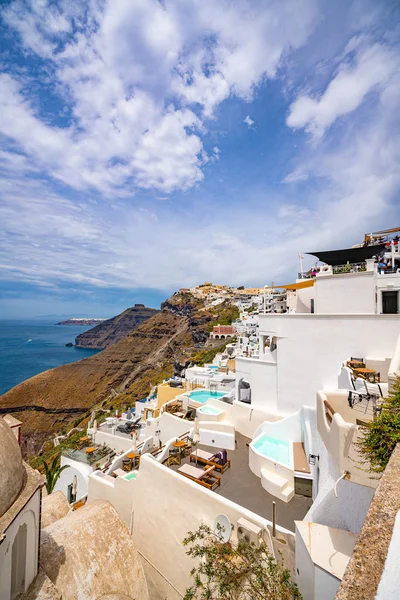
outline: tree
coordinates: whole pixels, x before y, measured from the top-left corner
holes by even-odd
[[[57,465],[58,459],[58,455],[52,460],[51,467],[43,458],[42,461],[44,468],[46,479],[46,489],[49,496],[53,491],[57,481],[59,479],[61,472],[65,469],[69,467],[69,465],[65,465],[61,467],[61,466]]]
[[[189,532],[183,542],[184,546],[191,546],[186,554],[197,560],[197,566],[192,569],[193,585],[186,590],[184,600],[249,600],[301,600],[302,596],[292,579],[289,570],[282,567],[269,552],[265,544],[257,546],[253,543],[241,541],[235,546],[229,543],[222,543],[220,537],[216,534],[206,525],[201,525],[196,532]]]
[[[360,437],[357,445],[359,452],[365,461],[369,463],[370,472],[377,473],[381,473],[385,470],[386,466],[397,443],[400,443],[400,378],[397,377],[388,398],[384,404],[381,412],[373,421],[364,424],[360,426]]]

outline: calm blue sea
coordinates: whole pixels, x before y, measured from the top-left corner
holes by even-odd
[[[77,361],[88,356],[95,354],[97,351],[64,346],[68,342],[74,343],[75,338],[78,334],[88,330],[92,326],[67,326],[55,325],[57,318],[51,320],[47,319],[17,320],[0,320],[0,395],[24,380],[46,370],[65,364]]]

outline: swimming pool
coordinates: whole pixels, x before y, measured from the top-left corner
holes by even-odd
[[[290,468],[292,462],[291,459],[291,446],[290,442],[269,437],[265,434],[262,434],[259,438],[254,441],[253,446],[256,451],[262,455]]]
[[[218,415],[222,413],[220,412],[223,412],[218,409],[207,405],[198,409],[199,412],[203,414],[212,415]]]
[[[189,398],[194,401],[203,404],[212,398],[219,399],[227,394],[224,392],[205,390],[194,390],[189,393]]]

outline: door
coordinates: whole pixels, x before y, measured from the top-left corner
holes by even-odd
[[[18,532],[14,540],[12,548],[12,557],[11,580],[11,598],[13,599],[20,593],[25,591],[25,579],[27,552],[26,554],[27,540],[27,525],[23,524],[19,528]]]
[[[382,314],[398,314],[398,291],[382,291]]]

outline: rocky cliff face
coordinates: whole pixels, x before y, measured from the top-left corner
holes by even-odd
[[[75,346],[83,348],[104,349],[121,340],[140,325],[148,319],[158,313],[157,309],[147,308],[142,304],[129,308],[119,315],[102,322],[88,331],[78,335],[75,340]]]
[[[113,409],[130,405],[149,394],[151,387],[174,373],[174,358],[186,362],[195,352],[195,346],[200,339],[207,339],[209,326],[213,322],[217,325],[219,315],[205,311],[202,302],[189,299],[178,294],[163,304],[162,310],[140,324],[122,339],[95,355],[74,363],[44,372],[18,385],[0,397],[0,414],[11,412],[22,421],[23,451],[25,455],[36,454],[44,442],[57,433],[67,431],[72,425],[85,424],[93,408],[100,407]],[[116,334],[109,328],[108,339]],[[119,321],[117,316],[113,321],[118,328]]]

